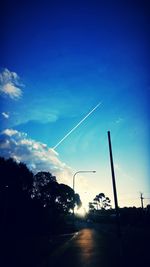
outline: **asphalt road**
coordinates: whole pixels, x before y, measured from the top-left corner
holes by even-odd
[[[150,231],[149,227],[126,227],[122,228],[121,240],[117,238],[115,229],[113,225],[92,224],[86,226],[74,234],[69,234],[57,235],[50,238],[47,236],[36,236],[31,238],[31,236],[18,236],[14,235],[3,237],[1,241],[2,246],[0,250],[1,255],[0,260],[0,266],[9,267],[7,266],[24,267],[78,267],[142,267],[140,266],[149,267],[149,249]]]
[[[80,230],[77,234],[73,236],[73,238],[64,244],[55,251],[53,253],[49,258],[45,264],[46,267],[58,267],[62,266],[69,267],[109,267],[116,266],[114,267],[123,266],[120,263],[121,258],[120,257],[119,244],[114,236],[110,237],[96,230],[88,228]]]

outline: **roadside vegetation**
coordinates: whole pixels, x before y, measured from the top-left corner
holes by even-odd
[[[11,262],[14,259],[16,266],[31,266],[36,266],[36,262],[42,259],[47,250],[51,250],[53,246],[49,241],[53,239],[57,235],[64,233],[70,233],[75,231],[72,216],[73,207],[79,208],[81,205],[81,201],[79,195],[74,193],[73,189],[67,185],[58,183],[56,177],[48,172],[39,172],[34,174],[29,170],[25,164],[15,162],[12,158],[8,159],[0,158],[0,212],[1,216],[0,225],[0,232],[2,241],[4,266],[10,266]]]

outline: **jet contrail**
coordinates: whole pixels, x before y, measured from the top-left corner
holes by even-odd
[[[54,149],[56,149],[69,135],[78,127],[79,127],[80,124],[90,116],[90,114],[92,114],[102,103],[101,102],[97,104],[84,118],[75,126],[59,141],[53,148]]]

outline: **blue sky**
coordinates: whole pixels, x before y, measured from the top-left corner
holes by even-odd
[[[10,1],[6,1],[3,11],[1,34],[2,38],[1,47],[1,91],[0,99],[1,103],[0,112],[1,141],[2,145],[1,154],[5,156],[12,155],[17,158],[19,152],[20,159],[28,163],[27,157],[24,150],[18,151],[18,146],[23,144],[21,140],[25,143],[43,151],[38,142],[52,148],[95,106],[102,101],[102,105],[56,149],[60,170],[59,175],[64,177],[62,165],[71,167],[72,173],[79,170],[96,169],[96,174],[88,174],[78,178],[77,189],[86,203],[99,192],[104,192],[113,199],[109,163],[107,137],[107,131],[111,130],[120,205],[140,205],[139,192],[144,192],[145,198],[150,196],[149,183],[149,109],[148,105],[150,93],[149,69],[149,32],[148,1],[109,1],[35,1]],[[8,148],[3,142],[7,137],[15,139]],[[5,131],[11,128],[17,132]],[[13,146],[16,139],[17,145],[17,149]],[[55,160],[52,166],[57,165]],[[68,183],[73,177],[68,178]],[[26,137],[21,133],[27,133]]]

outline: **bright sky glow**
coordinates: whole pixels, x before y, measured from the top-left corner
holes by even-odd
[[[75,214],[80,217],[85,217],[86,215],[86,209],[83,207],[82,207],[77,210],[75,210]]]
[[[149,4],[147,0],[135,1],[87,1],[47,1],[20,1],[16,3],[9,0],[3,3],[2,18],[3,24],[0,30],[1,41],[0,45],[1,57],[0,82],[0,155],[7,157],[12,155],[17,161],[22,160],[35,172],[39,170],[48,170],[55,174],[58,180],[72,186],[72,179],[75,172],[81,170],[96,170],[96,175],[86,173],[76,175],[75,191],[80,194],[83,205],[87,210],[88,204],[101,191],[113,201],[112,187],[107,136],[107,131],[110,130],[113,150],[119,206],[140,206],[140,191],[145,196],[144,205],[149,204],[150,192],[149,166],[150,146],[149,138],[150,130],[150,120],[149,105],[150,93],[149,64],[150,60],[149,51],[150,42],[149,15]],[[103,102],[101,106],[96,105],[99,101]]]

